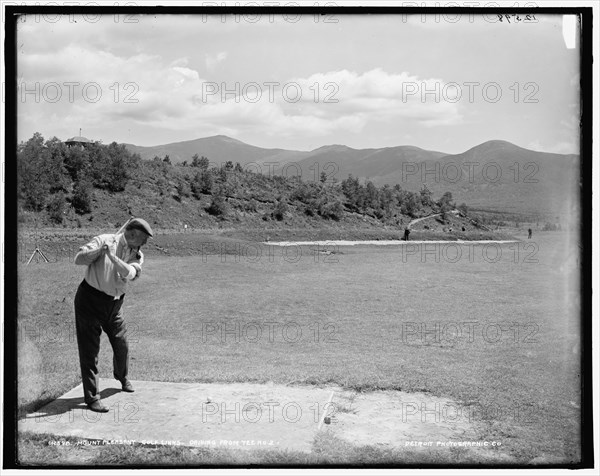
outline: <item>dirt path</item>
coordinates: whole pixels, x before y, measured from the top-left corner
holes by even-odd
[[[413,221],[409,222],[408,227],[409,228],[413,225],[421,221],[438,216],[442,215],[442,213],[438,213],[436,214],[430,215],[412,220]]]

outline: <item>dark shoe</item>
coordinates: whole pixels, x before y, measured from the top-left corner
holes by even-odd
[[[109,412],[109,408],[103,404],[100,400],[97,400],[93,402],[88,404],[87,403],[87,407],[94,412],[103,413]]]
[[[131,383],[128,379],[126,379],[122,381],[122,389],[123,391],[131,393],[134,392],[134,389]]]

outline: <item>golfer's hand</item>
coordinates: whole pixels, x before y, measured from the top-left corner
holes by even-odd
[[[115,257],[114,253],[112,249],[109,245],[105,244],[102,247],[102,254],[107,256],[112,261]]]
[[[141,275],[142,270],[141,266],[137,263],[133,263],[129,265],[132,266],[136,271],[136,275],[131,279],[134,280],[138,279]]]
[[[133,267],[117,257],[111,246],[104,244],[103,247],[103,252],[109,259],[113,263],[115,267],[116,272],[124,279],[133,279],[136,275],[136,271]]]

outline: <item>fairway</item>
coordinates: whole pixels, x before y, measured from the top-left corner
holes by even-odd
[[[502,451],[515,462],[578,462],[580,405],[579,383],[580,333],[577,244],[568,233],[539,233],[535,241],[497,244],[414,244],[412,248],[365,246],[337,247],[334,254],[322,254],[309,245],[260,253],[176,257],[148,256],[143,275],[126,298],[125,316],[130,328],[131,378],[135,380],[184,383],[239,382],[307,386],[336,386],[368,399],[372,392],[400,391],[416,394],[411,404],[427,409],[426,422],[470,421],[476,424],[479,440],[502,442]],[[72,330],[72,299],[83,270],[68,262],[20,268],[19,363],[19,398],[22,411],[30,411],[38,403],[57,397],[79,383],[76,342]],[[110,346],[103,335],[100,357],[101,388],[113,383]],[[429,406],[422,394],[454,402],[451,416],[446,409]],[[397,424],[407,423],[412,407],[405,407]],[[405,440],[381,443],[404,448]],[[349,401],[343,412],[352,415],[356,410]],[[430,462],[426,448],[420,450],[423,462]],[[367,441],[355,440],[348,443],[363,447]]]

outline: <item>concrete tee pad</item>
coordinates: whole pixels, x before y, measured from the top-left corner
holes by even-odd
[[[512,460],[496,442],[482,442],[482,408],[461,406],[455,402],[427,394],[396,391],[378,391],[362,393],[335,387],[295,386],[241,383],[176,383],[145,381],[132,381],[135,393],[124,393],[115,380],[101,379],[101,397],[109,412],[95,413],[85,407],[81,384],[18,422],[18,430],[54,435],[58,445],[60,437],[81,438],[76,444],[89,445],[129,445],[133,444],[240,449],[245,450],[275,449],[311,452],[315,438],[320,431],[329,433],[353,445],[400,449],[404,451],[423,451],[425,460],[435,453],[447,454],[458,449],[476,456],[482,462],[511,464]]]
[[[461,405],[449,399],[418,392],[410,393],[399,391],[377,391],[362,393],[346,390],[336,392],[334,403],[327,413],[331,424],[322,427],[326,431],[333,432],[336,436],[358,446],[371,446],[383,449],[395,448],[415,452],[422,452],[424,461],[428,461],[435,452],[445,455],[457,449],[481,462],[493,464],[509,464],[514,462],[510,456],[505,453],[500,441],[487,441],[480,436],[486,432],[481,420],[486,409],[478,405]]]
[[[84,405],[82,384],[18,422],[18,430],[81,438],[81,444],[139,444],[248,449],[286,449],[309,452],[334,388],[296,387],[281,385],[237,383],[228,384],[200,383],[176,383],[145,381],[132,381],[135,393],[122,392],[119,383],[113,380],[101,379],[101,400],[109,409],[109,413],[94,413]]]

